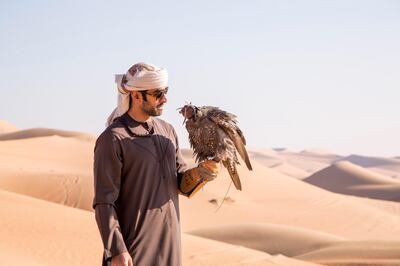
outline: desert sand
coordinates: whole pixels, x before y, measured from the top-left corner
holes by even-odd
[[[400,179],[400,157],[388,158],[371,157],[359,155],[352,155],[339,159],[344,160],[363,167],[378,173],[383,173],[381,174],[395,178]]]
[[[226,171],[222,169],[217,179],[209,183],[191,199],[181,198],[181,216],[184,265],[400,265],[400,208],[397,177],[400,160],[395,158],[362,157],[361,161],[354,156],[346,158],[328,151],[314,149],[297,152],[280,149],[255,149],[248,151],[255,171],[249,172],[243,167],[238,168],[244,190],[240,192],[235,190]],[[102,254],[102,245],[91,205],[93,194],[92,160],[95,137],[85,133],[48,129],[33,129],[21,130],[2,120],[0,124],[0,210],[3,214],[0,220],[0,265],[99,265]],[[194,164],[190,150],[183,150],[184,155],[190,165]]]
[[[395,178],[383,175],[354,164],[349,161],[343,160],[337,162],[303,180],[306,182],[333,192],[377,199],[396,201],[400,201],[400,180]]]

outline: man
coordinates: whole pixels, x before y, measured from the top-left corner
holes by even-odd
[[[166,96],[168,89],[168,75],[165,69],[143,63],[139,63],[132,66],[125,75],[116,75],[119,95],[118,105],[107,121],[108,126],[97,140],[94,152],[94,192],[93,207],[104,247],[103,265],[169,265],[173,266],[181,265],[181,249],[178,193],[190,197],[207,182],[214,179],[219,169],[219,164],[213,161],[204,161],[197,167],[188,170],[183,160],[179,148],[177,136],[173,127],[164,121],[155,117],[162,114],[164,104],[167,102]]]

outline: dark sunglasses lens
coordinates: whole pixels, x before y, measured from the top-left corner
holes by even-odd
[[[167,94],[168,90],[169,89],[164,89],[166,90],[158,91],[155,95],[158,100],[159,99]]]
[[[155,94],[155,95],[157,99],[160,99],[164,94],[165,93],[160,91]]]

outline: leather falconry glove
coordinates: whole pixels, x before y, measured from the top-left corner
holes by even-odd
[[[183,175],[181,182],[179,185],[179,189],[182,194],[190,198],[208,182],[214,180],[219,172],[220,166],[219,162],[211,160],[206,160],[201,162],[197,167],[187,170]]]

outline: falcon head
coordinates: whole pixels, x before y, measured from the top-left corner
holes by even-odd
[[[199,108],[194,105],[190,104],[187,104],[182,107],[178,109],[180,114],[185,118],[184,123],[185,123],[187,119],[195,119],[201,115],[201,112]]]

